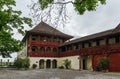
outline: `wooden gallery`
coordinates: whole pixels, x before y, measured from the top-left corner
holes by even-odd
[[[44,69],[50,68],[52,69],[57,68],[63,65],[65,59],[67,59],[71,61],[71,69],[82,70],[96,70],[97,63],[98,63],[100,58],[103,57],[107,57],[109,60],[109,71],[120,71],[120,26],[119,24],[116,28],[105,31],[98,33],[82,37],[78,38],[79,39],[69,40],[74,37],[61,32],[47,24],[43,22],[42,22],[32,29],[28,31],[26,31],[26,35],[24,37],[22,41],[24,42],[24,47],[22,51],[18,54],[18,57],[23,57],[21,58],[28,57],[29,57],[30,61],[30,66],[31,68],[33,64],[37,64],[37,68]]]

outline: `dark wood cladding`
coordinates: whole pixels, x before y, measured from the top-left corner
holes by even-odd
[[[97,55],[104,54],[109,55],[113,53],[120,53],[120,43],[115,43],[117,44],[112,44],[101,46],[92,47],[80,49],[78,50],[73,50],[64,52],[60,52],[59,55],[61,57],[71,56],[78,55]]]

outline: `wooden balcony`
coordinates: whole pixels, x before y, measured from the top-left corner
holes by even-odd
[[[80,50],[73,50],[62,52],[60,52],[59,56],[61,57],[68,56],[81,55],[89,55],[102,54],[107,54],[116,53],[120,53],[120,43],[116,43],[118,44],[112,44],[101,46],[92,47],[79,49]]]

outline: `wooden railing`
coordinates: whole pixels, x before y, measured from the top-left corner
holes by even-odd
[[[39,52],[29,52],[29,56],[38,57],[63,57],[67,56],[82,55],[88,55],[103,54],[107,54],[116,53],[120,53],[120,43],[116,43],[118,44],[113,44],[101,46],[92,47],[80,49],[78,50],[71,50],[63,52],[56,53],[50,52],[51,53],[43,52],[45,53]],[[48,45],[48,43],[43,43],[45,45],[45,44]],[[49,43],[53,45],[55,44],[51,43]],[[39,44],[43,44],[41,43],[39,43]],[[57,45],[56,43],[55,45]]]
[[[43,45],[48,45],[59,46],[61,44],[58,42],[49,42],[45,41],[47,42],[41,41],[29,41],[29,45],[31,46],[32,45],[40,45],[38,46]]]
[[[112,44],[101,46],[92,47],[79,49],[80,50],[74,50],[62,52],[60,52],[59,56],[61,57],[65,56],[78,55],[88,55],[101,54],[105,54],[116,53],[120,53],[120,43],[116,43],[118,44]]]

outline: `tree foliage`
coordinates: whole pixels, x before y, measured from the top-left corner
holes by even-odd
[[[40,4],[40,8],[43,10],[48,7],[49,4],[66,4],[70,3],[74,5],[74,9],[80,14],[84,14],[85,11],[91,11],[96,10],[96,6],[97,7],[99,3],[104,4],[105,4],[105,1],[107,0],[73,0],[75,1],[71,0],[60,0],[62,1],[58,0],[57,1],[56,3],[56,0],[38,0],[39,4]]]
[[[19,51],[21,49],[21,45],[20,41],[15,39],[12,37],[13,33],[13,30],[16,29],[19,33],[23,35],[24,33],[24,24],[27,24],[28,26],[32,26],[31,21],[31,19],[26,17],[23,17],[21,16],[22,12],[20,11],[15,10],[12,8],[16,6],[16,4],[15,0],[0,0],[0,53],[3,57],[10,56],[9,54],[15,52]]]
[[[10,32],[6,32],[2,30],[0,32],[0,54],[4,57],[10,57],[10,55],[9,54],[20,50],[22,45],[19,40],[17,40],[13,38],[12,38],[11,34],[12,35]]]
[[[99,60],[98,65],[101,70],[105,70],[109,69],[109,66],[110,62],[108,58],[106,57],[101,57]]]

